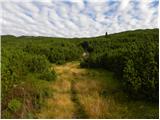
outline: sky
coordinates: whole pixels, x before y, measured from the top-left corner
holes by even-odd
[[[130,30],[141,29],[154,28],[158,28],[158,14],[159,0],[1,0],[0,5],[1,5],[0,10],[0,21],[1,25],[0,34],[3,35],[8,35],[23,36],[21,35],[30,36],[40,36],[61,37],[71,38],[76,37],[91,37],[103,35],[107,32],[109,34]]]

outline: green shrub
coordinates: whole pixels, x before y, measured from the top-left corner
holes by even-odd
[[[27,67],[26,67],[24,62],[26,54],[22,51],[18,49],[16,50],[10,51],[10,49],[6,48],[2,48],[2,67],[1,72],[2,76],[1,77],[2,83],[1,81],[2,87],[2,100],[5,97],[7,92],[12,88],[14,84],[17,84],[21,82],[21,80],[24,80],[24,77],[27,73]]]
[[[51,70],[53,71],[46,71],[43,73],[42,74],[41,76],[40,74],[40,79],[44,80],[51,81],[55,80],[56,76],[55,71]]]
[[[21,108],[22,104],[19,100],[15,99],[12,99],[8,104],[8,108],[13,112],[15,112]]]
[[[154,42],[148,40],[147,43],[145,43],[139,44],[139,45],[138,49],[132,49],[128,50],[128,55],[125,56],[127,57],[126,66],[124,67],[123,74],[124,81],[126,84],[124,85],[128,86],[128,90],[137,95],[141,94],[140,93],[148,97],[147,98],[147,99],[156,100],[154,99],[158,100],[158,88],[159,84],[158,75],[158,62],[156,58],[158,57],[158,54],[156,53],[158,50],[158,48]]]
[[[90,46],[93,50],[88,53],[90,54],[88,58],[84,60],[82,60],[80,65],[83,67],[90,67],[94,68],[97,67],[104,68],[106,69],[114,72],[116,77],[121,80],[124,85],[125,90],[127,91],[135,97],[141,98],[145,97],[146,99],[150,99],[151,101],[158,100],[159,77],[158,79],[159,68],[158,70],[159,61],[158,56],[159,58],[158,45],[158,29],[154,29],[156,30],[144,30],[142,31],[140,30],[129,32],[120,33],[112,35],[108,35],[108,37],[104,39],[100,38],[95,39],[82,42],[82,47],[86,50]]]
[[[30,72],[34,72],[41,73],[45,71],[49,68],[50,63],[49,62],[46,58],[45,56],[35,55],[30,56],[32,55],[28,56],[30,58],[26,58],[29,60],[25,61],[28,63],[26,63],[28,67]]]
[[[45,98],[52,96],[52,91],[49,87],[49,84],[51,84],[47,81],[43,80],[39,80],[35,79],[34,81],[34,79],[31,81],[32,87],[33,85],[32,90],[33,104],[34,108],[38,110],[39,109],[44,105],[46,104],[45,102]]]

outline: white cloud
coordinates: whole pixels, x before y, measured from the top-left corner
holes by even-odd
[[[149,6],[157,0],[146,1],[146,0],[141,1],[135,0],[136,1],[130,0],[100,0],[102,1],[96,0],[75,0],[42,0],[40,3],[39,0],[24,0],[23,2],[19,0],[2,0],[1,5],[1,15],[0,19],[2,31],[1,29],[0,33],[1,35],[10,34],[18,36],[25,35],[34,36],[41,36],[64,37],[89,37],[101,35],[105,34],[105,32],[112,33],[133,29],[138,29],[151,28],[158,27],[158,6]]]

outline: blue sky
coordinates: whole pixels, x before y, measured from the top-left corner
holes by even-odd
[[[115,33],[128,30],[140,29],[153,28],[158,28],[158,14],[159,0],[22,0],[6,0],[2,0],[1,2],[1,11],[0,9],[1,15],[0,19],[1,25],[1,32],[0,30],[1,35],[11,34],[17,36],[25,35],[30,36],[42,36],[63,37],[67,37],[69,38],[74,37],[90,37],[102,35],[106,32],[111,33]]]

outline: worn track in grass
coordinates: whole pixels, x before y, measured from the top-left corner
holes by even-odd
[[[158,115],[158,108],[150,104],[143,101],[135,101],[129,100],[127,95],[121,91],[120,85],[117,80],[113,79],[113,75],[109,72],[101,69],[85,69],[79,67],[79,62],[71,62],[63,65],[53,65],[58,77],[55,81],[51,83],[49,87],[51,87],[53,91],[53,96],[46,100],[46,105],[41,109],[40,113],[37,114],[38,118],[67,118],[105,118],[156,118]]]

